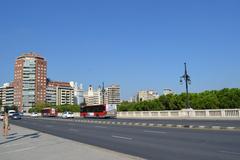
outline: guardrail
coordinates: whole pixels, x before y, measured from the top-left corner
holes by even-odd
[[[117,115],[118,118],[154,118],[158,119],[165,118],[184,118],[203,119],[239,119],[240,121],[240,109],[220,109],[202,110],[185,109],[181,110],[175,110],[155,111],[142,111],[122,112],[118,112]]]

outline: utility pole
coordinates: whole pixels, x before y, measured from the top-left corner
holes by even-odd
[[[184,80],[185,80],[186,94],[187,98],[186,96],[186,108],[189,109],[190,108],[189,103],[189,96],[188,85],[192,84],[191,83],[190,77],[187,72],[187,66],[185,61],[184,65],[185,71],[184,70],[184,75],[180,77],[180,82],[182,85],[183,81]]]

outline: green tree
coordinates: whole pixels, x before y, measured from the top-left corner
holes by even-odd
[[[215,109],[240,108],[240,89],[236,88],[228,89],[230,88],[226,88],[219,91],[214,90],[210,91],[206,91],[199,93],[189,93],[190,107],[194,109]],[[149,101],[137,102],[124,102],[119,105],[118,106],[118,111],[142,111],[169,110],[179,110],[185,108],[186,108],[186,93],[181,93],[183,94],[167,95],[168,96],[163,95],[161,96],[157,99]]]

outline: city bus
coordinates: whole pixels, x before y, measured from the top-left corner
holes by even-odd
[[[42,116],[45,117],[56,117],[58,114],[57,110],[54,108],[43,108],[41,112]]]
[[[97,118],[116,118],[117,114],[117,105],[115,104],[107,104],[103,105],[103,104],[101,105],[97,105],[85,106],[81,107],[80,116],[86,118],[91,118],[89,117],[94,118],[92,117]]]

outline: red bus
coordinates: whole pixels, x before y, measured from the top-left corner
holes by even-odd
[[[56,117],[58,114],[57,110],[54,108],[46,108],[42,109],[42,112],[41,113],[43,117]]]
[[[117,114],[117,105],[115,104],[107,104],[105,105],[98,105],[86,106],[82,107],[80,112],[80,116],[85,118],[87,117],[104,118],[116,118]]]

